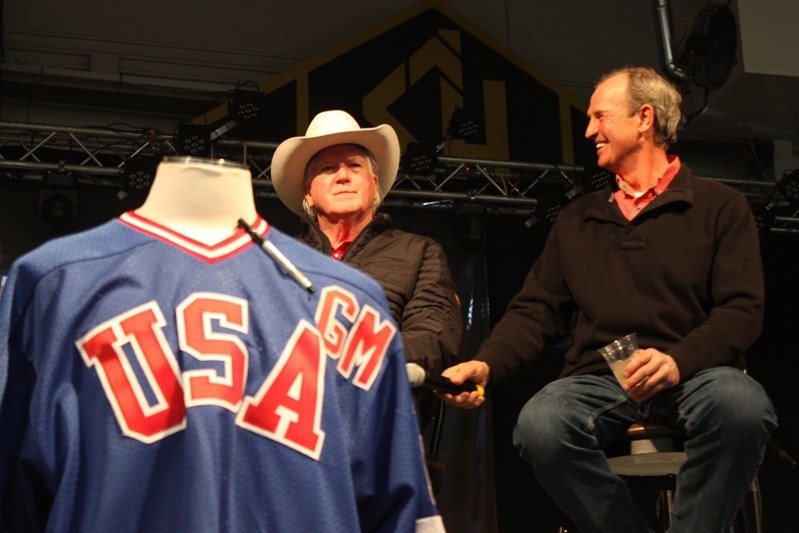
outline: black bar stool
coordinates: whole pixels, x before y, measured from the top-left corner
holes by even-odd
[[[664,424],[652,423],[635,423],[629,427],[625,437],[607,448],[605,452],[611,471],[625,479],[631,491],[642,490],[657,492],[655,515],[658,527],[662,532],[669,528],[676,477],[686,457],[684,449],[685,435],[682,430]],[[758,480],[756,476],[735,520],[731,532],[740,533],[762,533],[762,502]]]

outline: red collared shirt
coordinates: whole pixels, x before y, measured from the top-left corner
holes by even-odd
[[[343,243],[337,248],[332,250],[331,257],[335,259],[340,261],[348,248],[352,243],[352,241],[348,241]]]
[[[666,190],[680,169],[680,159],[676,156],[668,156],[669,164],[664,173],[651,188],[641,194],[636,195],[632,195],[624,191],[619,187],[613,194],[613,199],[620,209],[625,218],[631,220],[660,194]],[[621,179],[617,174],[616,179],[617,186],[620,183]]]

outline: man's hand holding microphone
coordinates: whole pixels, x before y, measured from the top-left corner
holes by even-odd
[[[407,363],[406,367],[412,387],[421,386],[433,390],[444,402],[466,409],[472,409],[481,406],[485,400],[484,393],[490,374],[490,370],[487,364],[481,361],[468,361],[445,369],[441,376],[428,376],[423,368],[414,363]]]

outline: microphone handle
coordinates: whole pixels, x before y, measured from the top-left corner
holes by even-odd
[[[426,388],[456,395],[465,392],[480,390],[482,388],[472,382],[467,381],[459,385],[454,384],[448,379],[444,377],[439,377],[427,375],[422,385]]]

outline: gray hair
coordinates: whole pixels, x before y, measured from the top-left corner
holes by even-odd
[[[655,111],[654,140],[657,145],[666,148],[677,141],[677,131],[681,118],[681,112],[680,108],[682,97],[676,87],[653,69],[648,67],[624,67],[610,72],[602,76],[595,85],[597,86],[610,78],[620,74],[626,74],[628,80],[627,93],[629,114],[633,115],[642,105],[647,104],[651,105]]]
[[[368,162],[372,173],[375,177],[379,177],[378,170],[378,164],[376,159],[372,153],[361,145],[353,144],[352,146],[356,147],[366,159]],[[313,220],[316,220],[318,215],[317,211],[307,203],[307,199],[303,195],[302,206],[302,211]],[[305,186],[309,184],[313,176],[311,176],[311,163],[318,153],[310,158],[308,163],[305,168],[303,185]],[[382,195],[378,185],[378,189],[373,209],[373,214],[376,213],[382,202]]]

